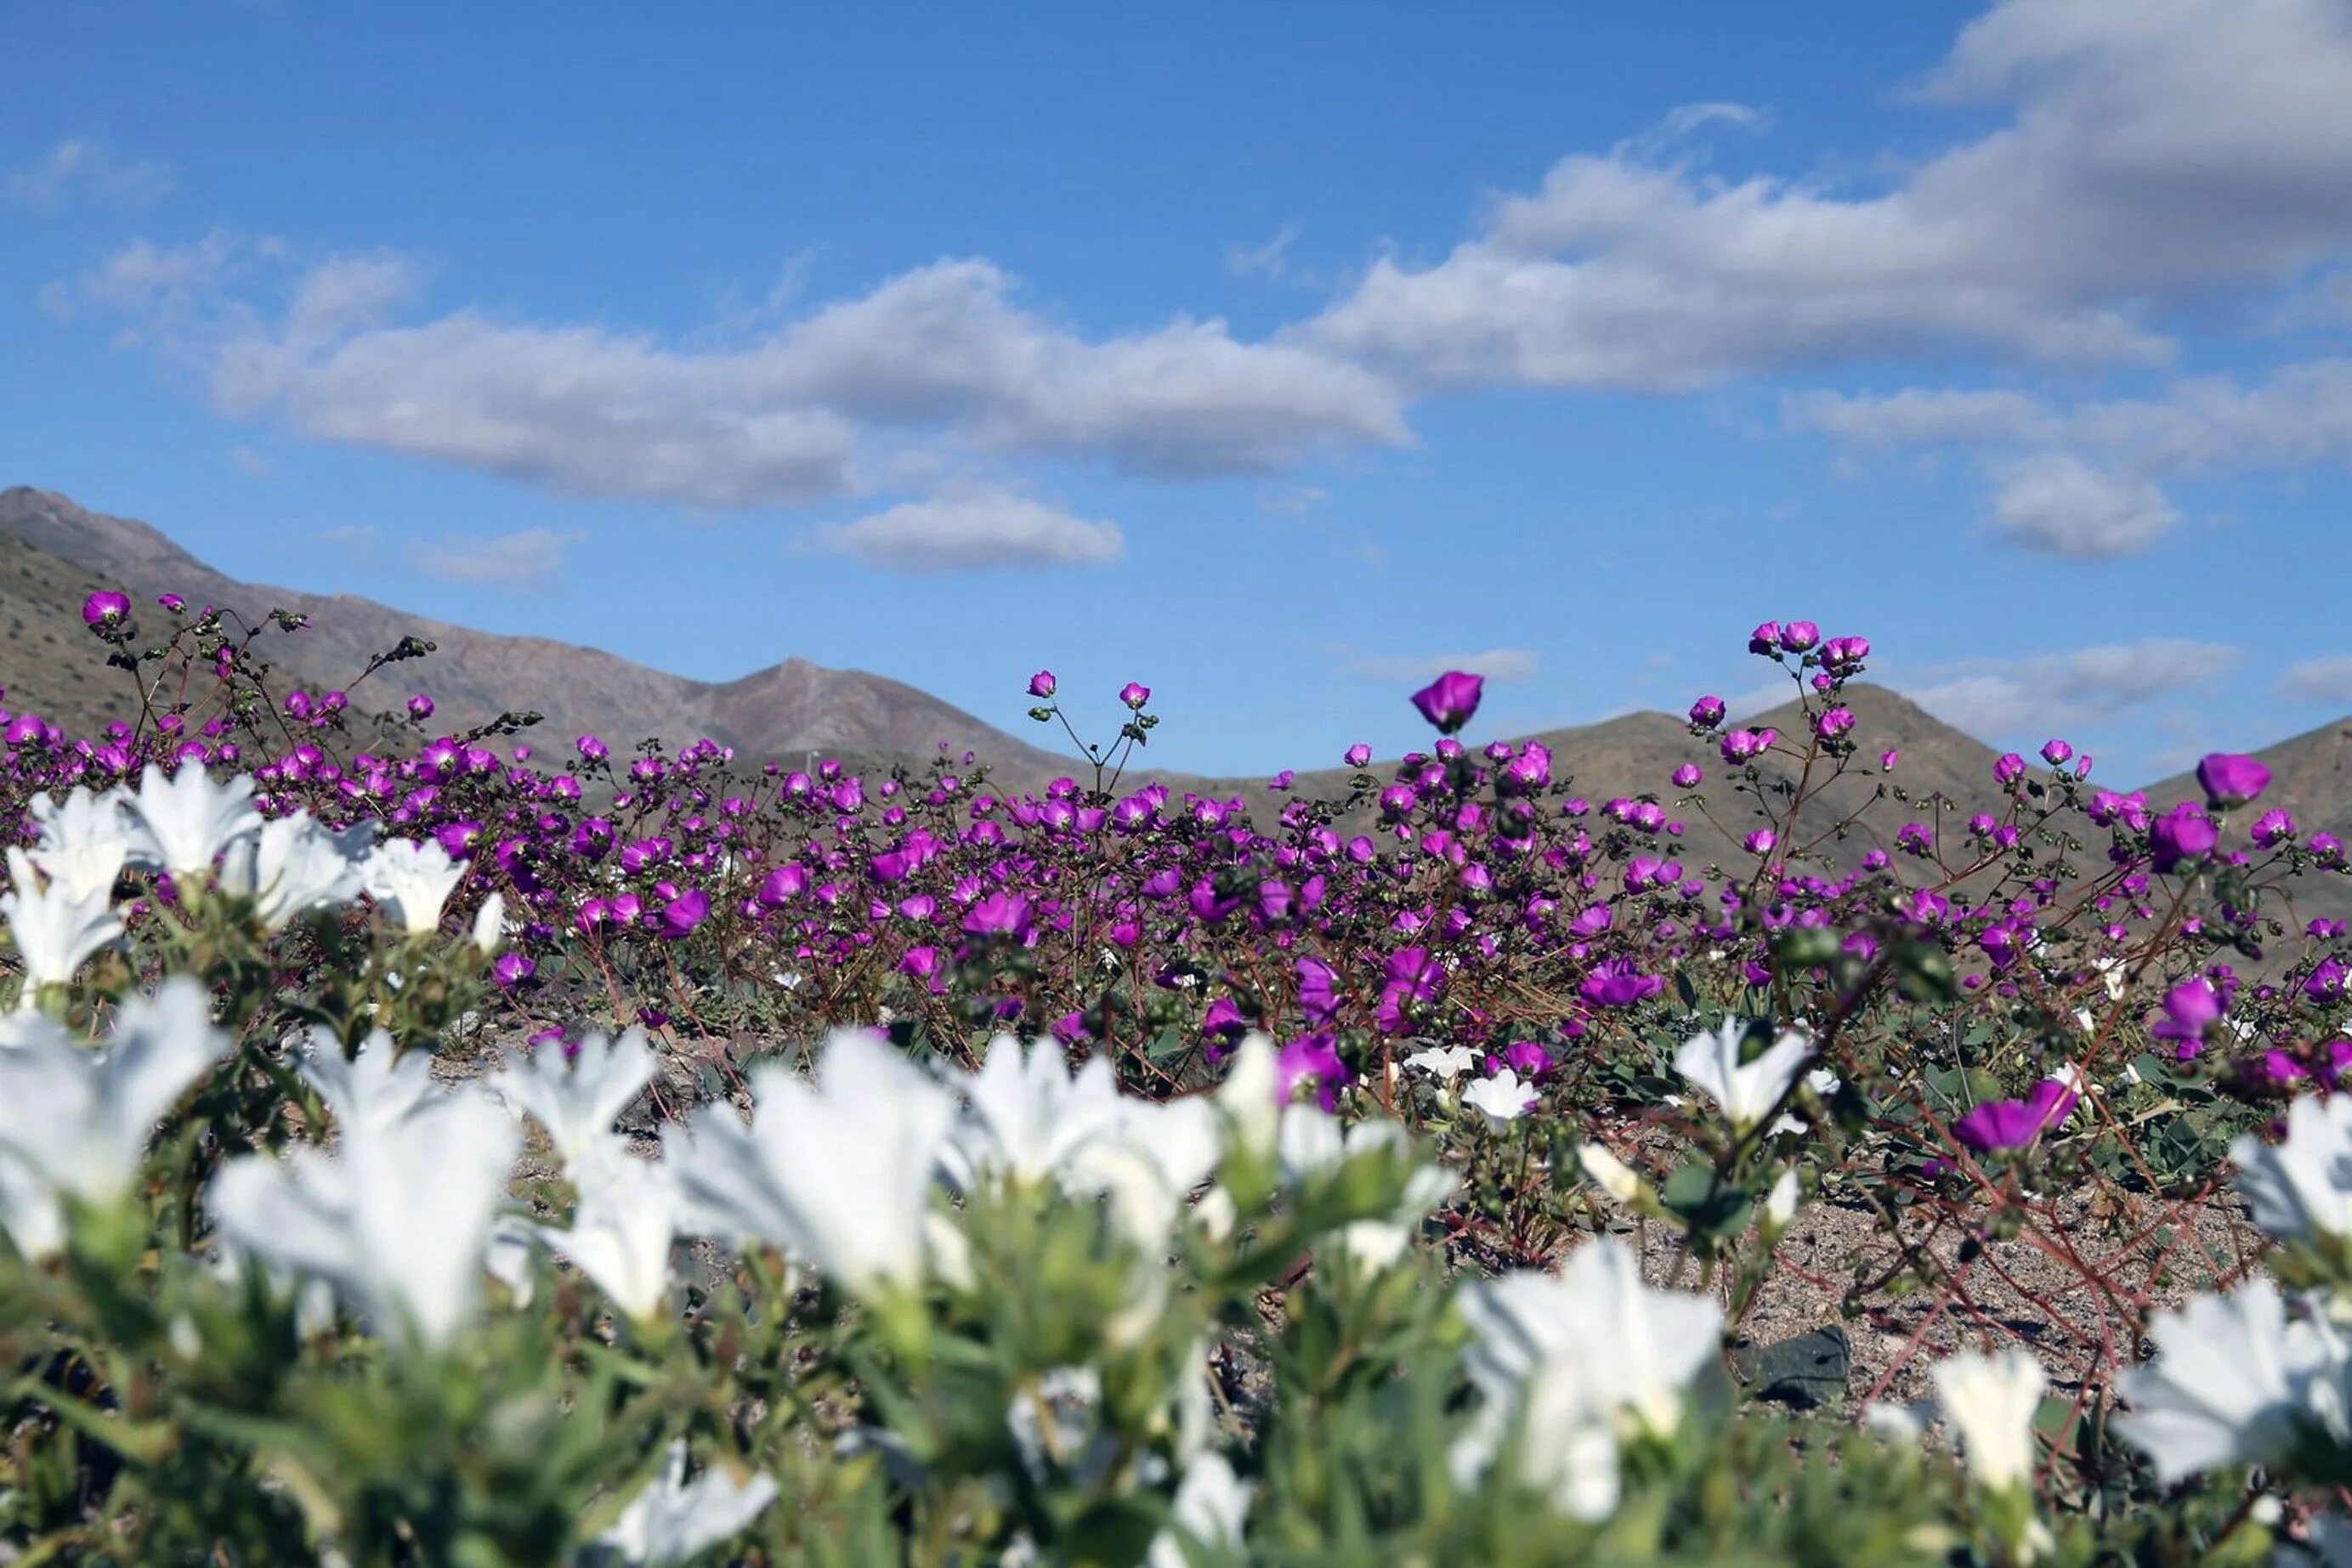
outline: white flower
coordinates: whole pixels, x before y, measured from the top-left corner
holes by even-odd
[[[362,867],[363,889],[391,911],[410,936],[436,932],[445,904],[466,873],[467,862],[453,860],[437,840],[389,840],[373,847]]]
[[[31,1007],[40,987],[68,983],[83,962],[121,936],[124,929],[111,908],[109,887],[77,895],[64,881],[45,884],[23,851],[10,847],[5,857],[14,888],[0,902],[26,972],[20,1006]]]
[[[1015,1392],[1005,1412],[1006,1429],[1024,1469],[1034,1482],[1045,1484],[1056,1470],[1068,1476],[1081,1488],[1094,1485],[1118,1455],[1117,1437],[1104,1429],[1101,1375],[1092,1366],[1078,1364],[1051,1368]]]
[[[592,1030],[583,1033],[575,1056],[561,1049],[537,1049],[487,1080],[487,1088],[519,1118],[527,1114],[541,1124],[567,1176],[578,1181],[583,1168],[627,1158],[627,1140],[614,1133],[614,1121],[642,1092],[656,1071],[656,1059],[642,1030],[631,1028],[615,1040]]]
[[[471,929],[471,940],[485,958],[494,956],[502,944],[504,934],[505,901],[502,894],[493,891],[478,909]]]
[[[1255,1161],[1271,1158],[1278,1134],[1282,1094],[1276,1050],[1269,1037],[1254,1031],[1244,1036],[1231,1061],[1224,1082],[1215,1099],[1233,1146]]]
[[[305,813],[266,821],[257,833],[238,840],[227,849],[218,883],[226,892],[256,900],[257,915],[264,928],[274,932],[310,910],[341,908],[361,891],[361,857],[373,831],[368,823],[340,835],[331,832]]]
[[[1578,1145],[1577,1155],[1580,1166],[1590,1179],[1611,1197],[1621,1203],[1631,1204],[1640,1197],[1643,1184],[1639,1174],[1602,1145],[1589,1143]]]
[[[2288,1106],[2286,1139],[2274,1146],[2249,1134],[2233,1142],[2230,1156],[2241,1168],[2235,1184],[2255,1224],[2273,1236],[2288,1240],[2309,1240],[2317,1236],[2352,1237],[2352,1097],[2332,1095],[2323,1102],[2314,1095],[2300,1098]]]
[[[945,1091],[880,1038],[861,1030],[840,1030],[830,1037],[814,1088],[782,1064],[766,1064],[751,1074],[758,1107],[748,1129],[726,1107],[709,1107],[698,1118],[692,1139],[675,1139],[682,1194],[693,1212],[734,1236],[772,1243],[814,1263],[855,1293],[914,1283],[922,1276],[932,1178],[955,1119],[956,1108]]]
[[[478,1094],[445,1096],[395,1122],[360,1120],[345,1125],[334,1157],[313,1146],[300,1146],[278,1161],[257,1155],[230,1161],[213,1181],[207,1207],[224,1240],[247,1256],[331,1284],[344,1301],[365,1313],[377,1333],[394,1340],[442,1343],[471,1317],[478,1301],[490,1229],[515,1153],[518,1136],[505,1114]]]
[[[1097,1057],[1074,1075],[1068,1071],[1058,1044],[1044,1039],[1026,1048],[1010,1036],[993,1040],[978,1072],[953,1075],[950,1084],[968,1096],[968,1110],[957,1126],[944,1160],[948,1176],[960,1191],[969,1191],[988,1174],[1001,1174],[1018,1184],[1034,1184],[1063,1169],[1084,1145],[1111,1134],[1121,1123],[1121,1098],[1107,1059]]]
[[[1810,1037],[1801,1030],[1783,1033],[1754,1061],[1741,1062],[1741,1051],[1747,1030],[1746,1021],[1733,1017],[1713,1034],[1700,1034],[1686,1040],[1676,1051],[1673,1064],[1683,1078],[1714,1100],[1738,1133],[1753,1128],[1781,1099],[1804,1069],[1813,1051]]]
[[[624,1157],[618,1165],[602,1172],[583,1197],[568,1232],[541,1227],[537,1233],[545,1245],[584,1272],[630,1317],[653,1318],[669,1301],[673,1245],[683,1212],[675,1173],[660,1164]]]
[[[123,798],[118,789],[100,794],[78,788],[60,800],[47,794],[35,798],[30,809],[38,829],[38,842],[29,852],[30,859],[53,883],[63,885],[77,901],[110,894],[131,848],[131,830],[125,815]]]
[[[217,784],[199,764],[184,764],[169,779],[152,763],[145,768],[139,791],[126,799],[133,827],[130,856],[131,862],[163,870],[178,879],[211,872],[216,859],[240,839],[260,828],[261,818],[251,803],[254,779],[242,774]]]
[[[1410,1160],[1412,1145],[1403,1128],[1396,1123],[1373,1118],[1344,1128],[1339,1119],[1310,1104],[1295,1104],[1284,1110],[1278,1137],[1278,1156],[1285,1179],[1295,1186],[1332,1174],[1357,1159]],[[1421,1222],[1449,1197],[1456,1182],[1453,1174],[1436,1166],[1415,1164],[1394,1208],[1383,1217],[1355,1221],[1342,1228],[1341,1242],[1361,1268],[1371,1272],[1388,1268],[1402,1256]]]
[[[2290,1319],[2274,1283],[2258,1277],[2228,1296],[2200,1296],[2179,1311],[2157,1314],[2150,1327],[2162,1354],[2155,1364],[2125,1374],[2119,1387],[2132,1409],[2116,1418],[2118,1433],[2149,1456],[2166,1486],[2201,1471],[2234,1462],[2268,1463],[2284,1456],[2305,1431],[2324,1434],[2340,1445],[2352,1440],[2352,1417],[2347,1417],[2347,1383],[2352,1383],[2352,1361],[2338,1331],[2320,1318]]]
[[[1117,1123],[1107,1135],[1089,1140],[1072,1152],[1059,1176],[1073,1192],[1099,1194],[1108,1198],[1110,1215],[1124,1235],[1144,1248],[1162,1248],[1192,1193],[1213,1176],[1220,1157],[1219,1116],[1207,1100],[1194,1097],[1162,1103],[1122,1096]]]
[[[1220,1453],[1203,1453],[1188,1467],[1173,1498],[1171,1527],[1154,1539],[1146,1560],[1146,1568],[1187,1568],[1188,1562],[1178,1534],[1203,1546],[1240,1552],[1254,1488],[1237,1478],[1229,1462]]]
[[[1478,1060],[1477,1053],[1465,1045],[1444,1048],[1425,1048],[1404,1058],[1403,1063],[1405,1067],[1422,1071],[1448,1083],[1471,1069]]]
[[[196,981],[181,975],[166,980],[152,998],[135,996],[123,1001],[112,1041],[93,1052],[76,1044],[61,1031],[34,1031],[0,1055],[0,1149],[20,1167],[9,1185],[19,1187],[28,1180],[97,1207],[115,1203],[131,1192],[155,1124],[205,1070],[226,1053],[229,1041],[211,1024],[208,995]]]
[[[1464,1365],[1482,1401],[1477,1418],[1450,1453],[1449,1463],[1460,1483],[1469,1485],[1491,1463],[1516,1419],[1526,1419],[1521,1449],[1528,1482],[1549,1490],[1563,1509],[1585,1520],[1603,1517],[1615,1507],[1618,1487],[1615,1434],[1628,1427],[1665,1434],[1679,1424],[1685,1388],[1719,1351],[1721,1312],[1710,1298],[1651,1290],[1641,1282],[1637,1258],[1621,1240],[1603,1237],[1575,1251],[1559,1278],[1527,1271],[1474,1283],[1464,1291],[1463,1311],[1474,1337]]]
[[[1768,1194],[1763,1208],[1763,1221],[1766,1228],[1774,1234],[1785,1229],[1793,1218],[1799,1204],[1800,1187],[1797,1171],[1791,1167],[1784,1170]]]
[[[355,1057],[346,1059],[338,1042],[310,1030],[288,1042],[298,1052],[296,1068],[320,1095],[342,1135],[393,1127],[445,1102],[448,1094],[431,1076],[431,1052],[421,1050],[400,1053],[387,1030],[373,1030]]]
[[[1527,1113],[1537,1103],[1538,1093],[1532,1087],[1522,1083],[1515,1071],[1506,1066],[1492,1077],[1478,1080],[1463,1092],[1462,1103],[1479,1112],[1493,1124],[1507,1124]]]
[[[2032,1424],[2045,1387],[2045,1374],[2036,1357],[2013,1346],[1996,1357],[1965,1352],[1938,1362],[1931,1371],[1941,1411],[1956,1430],[1965,1450],[1971,1479],[1990,1491],[2030,1484],[2036,1453]]]
[[[600,1542],[633,1568],[656,1568],[687,1563],[706,1551],[738,1535],[774,1500],[779,1489],[772,1477],[756,1473],[741,1484],[718,1470],[709,1470],[689,1484],[685,1479],[688,1448],[682,1437],[672,1444],[662,1474],[634,1499]]]

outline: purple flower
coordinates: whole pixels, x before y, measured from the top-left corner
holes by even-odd
[[[99,591],[89,594],[82,608],[82,616],[87,626],[102,632],[118,627],[128,620],[131,604],[127,595],[116,591]]]
[[[1337,975],[1329,965],[1319,959],[1309,956],[1298,958],[1296,967],[1300,1009],[1309,1021],[1320,1024],[1331,1023],[1337,1017],[1340,1001],[1336,988]]]
[[[1026,937],[1032,926],[1032,906],[1027,897],[1001,891],[992,893],[971,907],[961,925],[967,936]]]
[[[581,757],[593,761],[605,759],[609,755],[609,750],[605,743],[595,735],[583,735],[576,739],[575,746]]]
[[[1042,699],[1050,699],[1055,694],[1057,686],[1056,678],[1051,671],[1041,669],[1031,676],[1027,689],[1029,695]]]
[[[1616,1008],[1630,1007],[1658,994],[1664,987],[1663,977],[1640,974],[1632,958],[1614,958],[1599,964],[1579,989],[1583,999],[1596,1006]]]
[[[1370,762],[1372,749],[1366,744],[1359,742],[1349,747],[1344,755],[1343,761],[1350,768],[1361,768]]]
[[[1550,1070],[1552,1063],[1551,1056],[1541,1044],[1531,1040],[1518,1040],[1511,1043],[1505,1049],[1503,1062],[1524,1079],[1533,1079]]]
[[[2216,753],[2205,756],[2199,763],[2195,774],[2210,804],[2218,808],[2242,805],[2260,796],[2267,789],[2272,777],[2270,768],[2252,756]]]
[[[1753,631],[1748,643],[1749,653],[1759,655],[1778,657],[1782,629],[1778,622],[1768,621],[1760,623]]]
[[[2210,981],[2200,977],[2170,988],[2162,1004],[2165,1017],[2150,1028],[2155,1038],[2175,1040],[2177,1059],[2188,1061],[2200,1052],[2210,1026],[2222,1017],[2223,1008],[2221,997]]]
[[[1334,1040],[1329,1034],[1318,1032],[1304,1036],[1282,1045],[1276,1061],[1281,1097],[1286,1103],[1293,1097],[1301,1083],[1314,1084],[1325,1110],[1336,1107],[1336,1089],[1346,1082],[1349,1074],[1338,1054]]]
[[[1765,753],[1778,737],[1776,732],[1769,728],[1755,730],[1742,728],[1731,731],[1722,737],[1719,749],[1726,762],[1735,764],[1752,760]]]
[[[2060,738],[2052,738],[2041,748],[2040,755],[2047,765],[2054,768],[2060,767],[2072,758],[2074,750],[2070,744]]]
[[[1692,726],[1702,730],[1710,729],[1722,722],[1726,716],[1727,706],[1720,697],[1709,695],[1701,696],[1689,708],[1688,716]]]
[[[1450,735],[1461,729],[1474,716],[1482,699],[1484,676],[1458,671],[1447,671],[1424,688],[1413,694],[1411,700],[1424,718],[1443,734]]]
[[[1816,623],[1807,621],[1794,621],[1782,625],[1780,634],[1780,646],[1788,652],[1801,653],[1812,649],[1820,641],[1820,630]]]
[[[1389,956],[1383,967],[1384,986],[1376,1013],[1375,1025],[1385,1034],[1403,1033],[1410,1025],[1405,1014],[1407,1003],[1433,1001],[1444,988],[1446,974],[1442,965],[1423,946],[1402,947]]]
[[[2026,768],[2023,758],[2017,753],[2004,753],[1997,759],[1992,770],[1995,780],[2005,787],[2013,783],[2024,775]]]
[[[1962,1145],[1978,1153],[2026,1148],[2051,1127],[2064,1120],[2080,1096],[2062,1079],[2047,1078],[2037,1083],[2025,1101],[1995,1101],[1979,1103],[1953,1124],[1952,1132]]]
[[[1132,710],[1140,710],[1150,700],[1150,689],[1138,683],[1129,682],[1119,692],[1118,700]]]
[[[429,695],[420,693],[411,696],[407,701],[406,709],[411,717],[419,722],[429,719],[436,711],[436,705]]]
[[[156,601],[159,606],[173,613],[179,613],[184,607],[185,601],[180,594],[167,591],[159,595]]]
[[[2214,849],[2218,841],[2218,831],[2213,822],[2193,805],[2184,801],[2149,825],[2150,843],[2154,866],[2158,873],[2168,873],[2184,861],[2202,856]]]
[[[1831,639],[1822,645],[1821,657],[1824,668],[1835,677],[1844,678],[1859,672],[1870,651],[1870,643],[1865,637],[1841,637]]]
[[[1857,718],[1851,709],[1842,706],[1835,706],[1826,710],[1819,716],[1815,726],[1817,736],[1825,740],[1833,740],[1843,737],[1852,730]]]
[[[696,929],[709,914],[709,896],[699,890],[688,888],[669,900],[660,914],[660,935],[667,939],[683,938]]]
[[[532,981],[536,972],[535,961],[518,950],[509,949],[499,955],[493,965],[493,977],[497,985],[503,989],[512,990]]]
[[[2294,838],[2297,827],[2291,815],[2283,809],[2272,809],[2259,817],[2252,828],[2252,836],[2258,846],[2271,848]]]
[[[1704,773],[1701,768],[1694,763],[1685,762],[1675,768],[1671,777],[1672,783],[1678,789],[1694,789],[1704,780]]]
[[[1234,1001],[1228,998],[1219,998],[1211,1003],[1203,1018],[1202,1031],[1202,1035],[1228,1040],[1237,1039],[1247,1030],[1247,1020]]]

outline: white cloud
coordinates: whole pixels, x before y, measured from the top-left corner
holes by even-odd
[[[2071,454],[2051,453],[2022,460],[2010,467],[1991,499],[1991,523],[1998,534],[2030,549],[2081,559],[2104,559],[2140,553],[2177,523],[2179,516],[2155,484],[2105,471]]]
[[[2001,123],[1863,194],[1787,178],[1707,179],[1639,141],[1558,162],[1537,192],[1499,200],[1477,235],[1427,267],[1385,259],[1301,335],[1426,388],[1486,382],[1672,391],[1748,374],[1961,344],[2030,361],[2158,361],[2170,350],[2152,310],[2231,287],[2283,285],[2352,242],[2352,14],[2336,0],[2005,0],[1968,27],[1920,97],[1927,102],[2005,110]]]
[[[2279,683],[2280,693],[2290,699],[2323,705],[2340,710],[2352,710],[2352,653],[2313,658],[2296,663],[2284,673]]]
[[[5,183],[8,196],[30,206],[53,207],[78,193],[126,204],[151,200],[163,193],[170,186],[169,172],[163,164],[148,162],[121,162],[94,141],[77,138],[60,141],[33,165],[10,174]]]
[[[382,252],[334,257],[298,276],[279,309],[223,298],[201,324],[173,315],[173,348],[205,370],[220,407],[238,417],[273,413],[313,437],[457,464],[572,493],[643,497],[719,508],[789,506],[859,491],[908,464],[908,445],[993,456],[1066,455],[1160,478],[1272,473],[1327,448],[1410,443],[1398,393],[1378,376],[1306,345],[1236,340],[1223,322],[1180,318],[1147,331],[1089,340],[1013,303],[1013,280],[985,261],[943,261],[895,277],[865,295],[827,304],[749,340],[676,342],[603,326],[522,324],[468,310],[404,321],[423,284],[411,260]],[[166,253],[140,241],[79,282],[79,296],[133,314],[154,310],[165,272],[183,291],[226,276],[234,248],[216,237],[201,255]]]
[[[1391,683],[1426,682],[1452,670],[1480,674],[1495,682],[1507,683],[1533,678],[1540,664],[1537,653],[1518,648],[1496,648],[1484,651],[1426,654],[1349,654],[1346,661],[1351,672],[1368,679]]]
[[[562,577],[568,536],[542,528],[532,528],[500,536],[482,538],[449,537],[414,547],[410,559],[415,568],[442,580],[467,586],[492,586],[523,591],[540,591],[551,586]]]
[[[1124,555],[1124,537],[1115,522],[1087,520],[1034,500],[1002,492],[982,492],[908,502],[817,532],[818,546],[881,570],[922,574],[1006,568],[1080,567],[1108,564]]]
[[[1944,721],[1980,737],[2056,735],[2075,727],[2105,722],[2166,696],[2210,684],[2233,672],[2242,656],[2236,647],[2190,640],[2157,638],[2036,656],[1963,662],[1922,671],[1917,677],[1894,680],[1897,689]]]

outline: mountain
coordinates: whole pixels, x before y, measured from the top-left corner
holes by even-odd
[[[290,685],[327,690],[349,683],[373,656],[413,634],[438,644],[434,656],[380,674],[354,695],[355,708],[394,708],[414,689],[430,692],[439,707],[436,727],[466,728],[510,707],[543,713],[538,743],[552,747],[590,731],[624,748],[648,736],[674,744],[709,734],[750,760],[795,763],[820,753],[860,768],[927,758],[940,743],[978,752],[1005,785],[1031,789],[1075,768],[1068,757],[1034,747],[912,687],[883,676],[793,659],[727,683],[698,683],[596,650],[541,639],[491,634],[410,614],[360,597],[318,595],[237,581],[202,563],[148,524],[93,512],[59,495],[19,486],[0,492],[0,679],[8,706],[38,711],[71,731],[89,734],[131,708],[129,676],[104,665],[102,646],[80,629],[79,606],[93,588],[122,587],[152,625],[160,591],[235,609],[253,622],[276,607],[310,616],[312,626],[298,634],[265,632],[261,644]],[[1739,863],[1736,841],[1760,821],[1752,804],[1730,793],[1717,750],[1668,714],[1635,713],[1532,736],[1553,750],[1555,773],[1595,802],[1651,793],[1675,811],[1674,768],[1691,761],[1706,769],[1706,796],[1716,816],[1684,810],[1686,830],[1674,850],[1687,864]],[[1948,800],[1947,834],[1970,813],[2001,807],[1991,776],[1995,751],[1888,689],[1858,684],[1844,693],[1866,751],[1852,772],[1822,789],[1800,826],[1801,839],[1832,831],[1882,788]],[[2352,717],[2258,752],[2274,774],[2263,805],[2287,808],[2307,833],[2325,828],[2352,841]],[[1264,819],[1286,799],[1258,779],[1209,779],[1161,772],[1145,756],[1129,775],[1223,798],[1240,794]],[[1925,807],[1886,803],[1846,832],[1837,854],[1849,863],[1909,820],[1932,821]],[[2352,918],[2352,878],[2325,877],[2301,899],[2301,915]],[[1296,793],[1336,799],[1347,793],[1353,770],[1334,768],[1300,773]],[[2158,807],[2201,795],[2186,774],[2147,788]],[[1804,722],[1794,703],[1746,721],[1799,734]],[[1891,775],[1876,768],[1876,754],[1892,746],[1903,754]]]
[[[796,658],[729,683],[706,683],[668,674],[598,650],[539,638],[490,634],[395,610],[362,597],[314,594],[235,580],[194,558],[149,524],[90,511],[60,495],[19,486],[0,492],[0,545],[6,546],[4,608],[36,641],[12,648],[0,668],[17,707],[33,706],[70,728],[120,715],[127,676],[105,668],[98,643],[79,633],[79,605],[90,588],[113,584],[131,593],[142,619],[153,625],[157,593],[177,591],[191,602],[235,609],[251,622],[279,608],[310,616],[311,627],[295,635],[267,632],[261,645],[292,684],[330,690],[352,682],[373,656],[413,634],[438,645],[428,660],[392,666],[352,695],[355,707],[394,708],[414,690],[426,690],[439,706],[435,724],[456,729],[487,722],[508,707],[542,713],[541,743],[594,731],[620,748],[652,736],[674,745],[707,734],[751,758],[797,761],[815,752],[857,762],[928,757],[937,746],[980,751],[1010,780],[1044,779],[1066,769],[1066,763],[905,684],[860,671],[834,669]]]

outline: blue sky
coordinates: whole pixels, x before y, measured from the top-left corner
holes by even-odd
[[[1392,748],[1419,738],[1402,694],[1455,659],[1493,674],[1486,726],[1514,731],[1755,689],[1747,626],[1798,615],[1874,640],[1879,674],[1985,738],[2025,747],[2061,733],[2134,779],[2213,747],[2261,744],[2352,712],[2352,631],[2340,607],[2352,428],[2352,13],[2335,0],[2003,0],[2000,5],[1347,5],[1107,7],[696,7],[690,23],[625,7],[332,6],[284,3],[13,8],[0,25],[13,89],[0,140],[0,476],[152,521],[226,571],[583,643],[691,675],[725,679],[792,654],[892,674],[1017,729],[1028,671],[1051,664],[1073,693],[1154,685],[1166,765],[1233,772],[1324,763],[1359,737]]]

